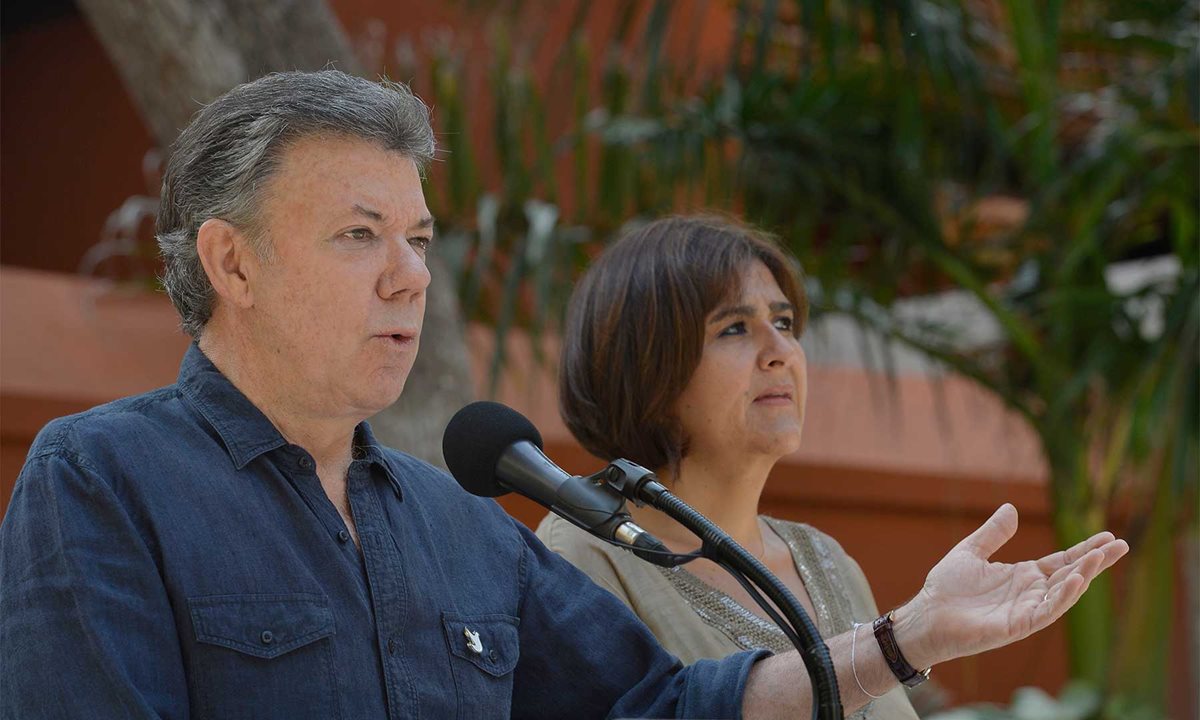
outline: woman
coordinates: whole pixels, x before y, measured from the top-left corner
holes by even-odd
[[[589,269],[576,288],[569,307],[560,376],[560,409],[568,427],[587,450],[604,459],[623,457],[649,468],[678,496],[718,524],[787,585],[831,645],[845,706],[862,708],[855,717],[911,719],[917,717],[899,682],[880,666],[916,685],[916,667],[888,667],[870,625],[880,615],[863,572],[834,539],[809,526],[758,515],[756,506],[773,464],[799,447],[804,420],[807,374],[800,342],[808,306],[794,266],[767,235],[712,217],[678,217],[655,221],[618,241]],[[1016,511],[1007,505],[932,570],[922,594],[896,612],[896,638],[901,639],[901,612],[910,621],[948,618],[953,630],[908,634],[908,655],[943,660],[1006,644],[1043,627],[1072,604],[1092,576],[1124,554],[1124,543],[1105,533],[1067,552],[1015,567],[987,563],[983,545],[1002,544],[1016,528]],[[752,648],[786,651],[792,645],[730,575],[709,561],[699,560],[671,571],[653,566],[550,515],[538,527],[538,537],[632,607],[665,646],[686,663]],[[1021,568],[1023,600],[1040,608],[1022,608],[1020,627],[1000,628],[978,608],[994,583],[1013,585],[1010,568]],[[678,553],[696,549],[700,542],[680,525],[653,509],[629,507],[635,521]],[[1082,569],[1079,580],[1063,580],[1076,569],[1050,568],[1047,563]]]

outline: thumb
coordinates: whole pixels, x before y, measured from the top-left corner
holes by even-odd
[[[965,550],[982,559],[987,559],[1012,538],[1018,528],[1018,514],[1016,509],[1011,503],[1005,503],[993,513],[994,514],[976,530],[961,541],[956,548]]]

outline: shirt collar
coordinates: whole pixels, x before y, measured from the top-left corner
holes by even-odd
[[[230,455],[237,470],[241,470],[258,456],[289,444],[276,427],[207,357],[193,341],[184,355],[176,385],[218,434]],[[376,439],[368,423],[364,421],[356,427],[354,444],[363,458],[383,469],[397,495],[401,495],[401,487],[396,473],[383,448]]]
[[[396,496],[402,499],[402,489],[398,477],[384,448],[376,439],[368,422],[364,421],[357,426],[355,434],[355,447],[363,453],[363,458],[382,468],[392,486]]]

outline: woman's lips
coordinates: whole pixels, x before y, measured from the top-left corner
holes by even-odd
[[[759,394],[754,401],[756,404],[779,405],[790,405],[793,400],[793,392],[791,387],[782,387],[780,388],[771,388]]]

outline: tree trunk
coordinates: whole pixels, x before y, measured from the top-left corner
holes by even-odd
[[[363,74],[358,59],[353,56],[343,30],[324,0],[205,0],[77,0],[116,67],[141,116],[159,144],[166,151],[197,109],[233,86],[270,71],[320,69],[331,64],[347,72]],[[443,465],[440,446],[441,432],[452,413],[473,398],[462,323],[454,288],[435,257],[420,352],[402,400],[373,419],[381,440],[431,462]]]

